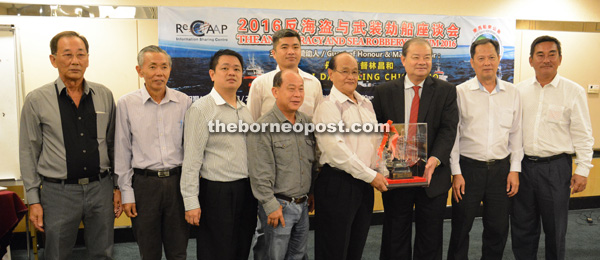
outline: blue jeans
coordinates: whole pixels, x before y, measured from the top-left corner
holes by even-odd
[[[267,216],[261,204],[259,206],[259,216],[264,232],[266,254],[265,259],[275,260],[282,259],[303,259],[307,249],[307,244],[309,229],[308,206],[306,201],[300,204],[294,203],[279,199],[277,199],[281,205],[284,219],[286,226],[284,227],[280,224],[276,227],[267,224]]]

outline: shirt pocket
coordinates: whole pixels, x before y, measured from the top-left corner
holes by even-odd
[[[108,122],[109,120],[109,115],[108,113],[104,111],[96,110],[95,112],[96,116],[97,130],[97,139],[102,140],[106,138]]]
[[[184,114],[179,114],[177,115],[173,114],[169,116],[169,123],[163,127],[165,128],[165,134],[170,138],[171,144],[177,150],[181,150],[183,147],[183,142],[184,118]]]
[[[302,147],[304,148],[302,150],[303,154],[302,158],[307,158],[305,159],[309,161],[307,162],[311,164],[314,162],[315,158],[315,141],[310,139],[311,138],[306,138],[304,143]]]
[[[502,128],[510,129],[514,120],[513,119],[514,114],[512,110],[502,110],[500,111],[499,120],[500,118],[499,123]]]
[[[558,124],[565,123],[564,116],[565,107],[559,105],[549,104],[546,111],[544,115],[543,115],[546,122],[548,122]]]
[[[286,140],[281,140],[275,141],[273,142],[273,146],[275,161],[276,165],[288,165],[288,167],[291,163],[292,157],[294,153],[293,154],[292,147],[292,141],[288,139]]]

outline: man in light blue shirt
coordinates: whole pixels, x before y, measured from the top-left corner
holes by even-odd
[[[145,80],[144,87],[122,97],[118,103],[116,121],[115,166],[124,205],[124,212],[131,218],[134,234],[139,246],[141,259],[161,259],[163,244],[167,259],[186,259],[188,235],[188,226],[185,220],[183,201],[179,188],[183,155],[183,122],[185,114],[192,102],[186,94],[168,88],[166,84],[170,74],[172,62],[170,56],[164,51],[153,44],[142,49],[138,55],[137,73]]]

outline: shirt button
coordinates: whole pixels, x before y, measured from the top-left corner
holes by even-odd
[[[83,153],[86,153],[86,150],[83,150]]]
[[[78,120],[82,120],[82,118],[80,117],[78,117]]]
[[[80,133],[80,136],[84,136],[84,133]]]
[[[87,169],[87,167],[83,167],[83,170],[86,171]]]

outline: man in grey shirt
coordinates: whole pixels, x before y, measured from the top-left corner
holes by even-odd
[[[314,209],[312,192],[309,192],[315,175],[317,164],[315,158],[315,141],[313,133],[278,131],[269,127],[262,132],[249,134],[248,143],[249,172],[253,194],[260,201],[258,214],[263,228],[265,237],[266,259],[302,259],[306,252],[309,227],[308,213]],[[310,117],[298,111],[304,100],[304,87],[302,77],[296,72],[289,70],[284,70],[276,73],[274,77],[272,92],[276,100],[274,107],[257,121],[261,126],[266,123],[275,126],[291,125],[300,124],[306,126],[311,123]]]
[[[80,222],[83,221],[86,246],[89,252],[89,259],[112,259],[114,234],[114,218],[120,216],[122,210],[120,205],[121,193],[117,190],[113,193],[114,184],[110,171],[113,160],[113,151],[115,108],[112,92],[102,85],[84,80],[84,74],[89,63],[89,46],[86,38],[73,31],[65,31],[54,36],[50,42],[51,54],[49,58],[53,66],[58,69],[59,77],[54,81],[30,92],[26,97],[21,115],[20,136],[20,166],[30,210],[30,219],[36,229],[46,234],[44,255],[46,259],[68,259],[76,240]]]
[[[252,193],[248,176],[246,140],[246,132],[226,132],[224,125],[249,124],[254,121],[244,103],[237,98],[236,93],[242,82],[243,60],[240,53],[228,49],[217,51],[211,59],[209,74],[214,84],[212,91],[195,102],[186,113],[184,129],[184,158],[182,167],[181,190],[184,202],[186,222],[199,226],[197,236],[197,259],[248,259],[252,237],[256,224],[256,216],[257,202]],[[211,131],[209,124],[223,124],[221,131]]]
[[[115,172],[119,177],[119,185],[121,190],[125,214],[131,218],[133,229],[142,259],[161,259],[163,243],[166,259],[186,259],[186,254],[189,229],[184,217],[183,200],[180,191],[180,176],[183,157],[183,122],[185,114],[192,102],[187,95],[166,86],[171,70],[171,57],[162,49],[157,46],[151,45],[142,49],[138,55],[138,65],[136,69],[140,77],[144,78],[145,83],[143,87],[124,96],[118,102],[116,121],[115,146]]]

